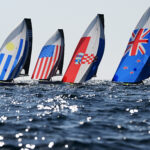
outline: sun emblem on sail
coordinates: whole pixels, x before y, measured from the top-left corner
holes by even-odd
[[[134,30],[132,34],[131,38],[129,42],[126,50],[124,55],[126,55],[129,51],[129,56],[134,56],[138,54],[139,51],[143,56],[146,52],[146,51],[143,45],[144,44],[148,43],[148,39],[146,37],[150,32],[150,30],[146,29],[140,29],[138,30]]]
[[[15,48],[15,46],[12,42],[8,42],[10,43],[7,43],[6,48],[8,51],[13,51]]]

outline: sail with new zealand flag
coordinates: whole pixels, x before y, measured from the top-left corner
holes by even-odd
[[[139,83],[143,81],[145,79],[149,78],[150,74],[150,7],[144,14],[137,25],[132,34],[126,49],[123,57],[115,74],[112,81],[118,82],[129,83]]]

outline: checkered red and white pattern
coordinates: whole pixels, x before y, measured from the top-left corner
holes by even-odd
[[[81,64],[87,64],[85,63],[90,64],[94,61],[95,56],[93,55],[95,54],[87,55],[89,54],[84,54],[84,55],[81,61]]]

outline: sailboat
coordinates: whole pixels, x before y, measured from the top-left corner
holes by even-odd
[[[144,14],[137,25],[132,34],[126,49],[123,57],[113,78],[112,81],[118,82],[129,83],[140,83],[145,79],[149,78],[150,76],[150,8],[148,8],[148,9]]]
[[[105,42],[104,31],[104,15],[102,14],[98,14],[93,20],[88,27],[81,38],[76,48],[66,72],[63,77],[62,82],[75,83],[81,83],[91,79],[92,77],[96,76],[98,67],[103,55],[104,51]]]
[[[48,82],[52,80],[52,77],[57,76],[61,76],[62,74],[63,65],[64,55],[64,34],[62,29],[58,29],[54,35],[49,39],[43,47],[38,58],[35,68],[32,75],[32,79],[34,79],[38,80],[43,83],[48,81]]]
[[[24,76],[28,75],[29,71],[30,60],[32,48],[32,28],[31,19],[27,19],[26,17],[21,23],[6,39],[3,44],[0,50],[0,83],[6,83],[10,84],[12,80],[16,78],[21,75]]]

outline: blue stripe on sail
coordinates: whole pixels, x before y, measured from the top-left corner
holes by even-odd
[[[54,48],[55,50],[55,45],[47,45],[43,47],[41,52],[39,58],[48,57],[52,57],[53,56]]]
[[[1,53],[3,54],[0,54],[0,66],[1,64],[5,54]]]
[[[21,70],[23,65],[25,61],[26,56],[28,52],[27,49],[28,51],[28,42],[26,40],[24,52],[20,63],[18,67],[18,69],[15,74],[14,77],[14,78],[17,77],[17,76]]]
[[[7,58],[7,59],[3,68],[2,72],[0,76],[0,80],[3,80],[7,71],[9,65],[12,57],[12,55],[8,55]]]
[[[96,57],[97,57],[96,61],[94,62],[93,63],[90,69],[89,73],[86,78],[85,81],[89,80],[90,79],[95,75],[96,75],[97,70],[100,62],[103,56],[105,44],[105,40],[101,38],[99,40],[99,45]]]
[[[20,39],[20,42],[18,51],[16,57],[14,61],[14,63],[11,69],[10,73],[8,77],[8,79],[11,79],[11,77],[15,67],[16,67],[18,61],[22,50],[23,43],[23,39]]]

